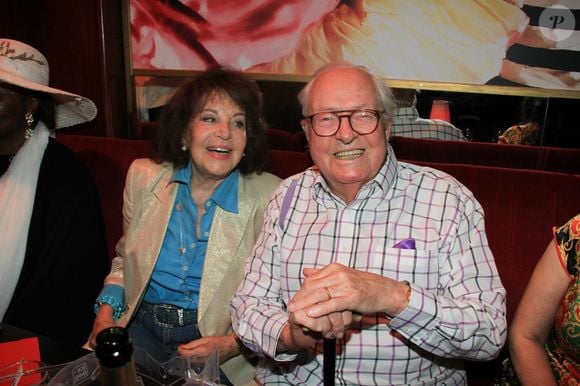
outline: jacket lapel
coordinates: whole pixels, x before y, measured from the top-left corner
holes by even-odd
[[[148,246],[149,252],[154,256],[153,260],[157,259],[165,234],[177,192],[177,184],[168,185],[172,174],[172,169],[166,169],[164,173],[160,173],[160,178],[152,184],[150,189],[144,190],[143,195],[143,210],[142,219],[147,237],[152,238],[151,242]]]
[[[142,190],[142,213],[134,219],[134,228],[139,231],[130,237],[135,240],[134,253],[139,256],[140,266],[134,278],[126,278],[125,288],[128,298],[130,311],[124,316],[124,320],[129,321],[141,300],[145,291],[158,257],[168,224],[177,191],[175,184],[168,186],[172,173],[171,168],[165,166],[164,171],[159,173],[158,178],[150,183],[147,188]],[[139,242],[139,240],[147,240],[147,242]]]
[[[249,199],[240,202],[238,206],[238,214],[227,212],[218,207],[215,214],[212,227],[204,264],[202,285],[200,291],[198,309],[200,320],[215,296],[225,296],[218,290],[224,280],[229,280],[228,278],[231,267],[236,267],[234,260],[240,259],[239,252],[245,233],[248,229],[247,225],[254,208],[255,200]]]

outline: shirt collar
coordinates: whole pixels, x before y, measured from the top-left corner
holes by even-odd
[[[222,181],[209,199],[221,208],[226,211],[237,214],[238,212],[238,178],[239,174],[237,169],[235,169]],[[173,173],[171,181],[187,185],[188,191],[191,191],[190,182],[191,184],[192,166],[191,161],[189,161],[187,166],[177,169]]]
[[[237,214],[238,212],[238,173],[237,169],[229,174],[220,184],[214,193],[211,198],[215,203],[217,205],[226,211]]]
[[[189,188],[191,177],[191,161],[189,161],[187,165],[174,170],[170,183],[174,182],[183,183],[187,185]]]

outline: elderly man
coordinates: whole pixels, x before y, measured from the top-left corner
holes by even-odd
[[[467,383],[461,359],[488,360],[497,356],[506,339],[505,293],[486,239],[482,208],[469,190],[445,173],[429,168],[398,162],[387,142],[393,108],[391,93],[380,80],[362,68],[347,64],[326,66],[318,71],[299,96],[305,117],[302,122],[316,166],[283,182],[270,202],[261,234],[247,263],[245,277],[231,303],[234,331],[247,347],[264,358],[255,380],[262,384],[321,384],[323,376],[322,337],[336,338],[336,380],[338,384],[385,384],[457,385]]]

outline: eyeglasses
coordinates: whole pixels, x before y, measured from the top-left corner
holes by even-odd
[[[331,112],[320,112],[304,118],[309,120],[314,132],[319,136],[325,137],[335,135],[339,129],[343,118],[348,118],[351,129],[360,135],[368,135],[375,131],[378,126],[379,119],[383,112],[375,110],[366,109],[364,110],[347,110]]]

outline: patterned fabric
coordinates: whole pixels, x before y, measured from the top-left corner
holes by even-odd
[[[539,145],[540,136],[540,131],[538,125],[529,123],[524,125],[516,125],[512,126],[503,132],[498,138],[498,143],[503,144]]]
[[[550,364],[556,378],[560,385],[576,385],[580,379],[580,213],[563,226],[554,230],[555,239],[558,255],[571,279],[570,284],[562,300],[556,315],[553,329],[546,346]]]
[[[444,140],[453,140],[466,141],[462,131],[446,121],[426,119],[420,118],[416,107],[399,107],[392,123],[391,135],[396,136],[403,136],[427,139]]]
[[[264,226],[252,256],[247,262],[245,280],[232,300],[233,328],[246,345],[265,358],[256,380],[264,384],[322,384],[322,347],[316,347],[314,353],[276,354],[277,339],[288,319],[286,306],[304,280],[302,267],[320,267],[335,262],[411,283],[412,293],[409,306],[389,322],[383,314],[365,315],[362,321],[352,326],[344,339],[337,341],[336,384],[358,384],[462,385],[466,383],[466,375],[459,358],[481,360],[490,359],[498,353],[506,338],[505,294],[486,238],[482,208],[469,190],[445,173],[429,168],[398,162],[390,146],[387,161],[376,177],[363,187],[353,202],[347,206],[331,192],[315,167],[284,182],[275,194],[266,212]],[[283,199],[293,178],[298,180],[283,227],[278,225]],[[396,244],[414,238],[416,249],[395,248]]]
[[[559,228],[554,227],[554,238],[557,252],[561,263],[571,278],[570,284],[557,312],[553,329],[546,345],[545,345],[551,368],[559,385],[566,386],[578,385],[580,374],[579,360],[580,356],[580,309],[579,305],[580,299],[579,295],[580,275],[580,214]],[[510,357],[503,361],[501,370],[494,382],[494,386],[512,386],[521,385],[515,372]]]

